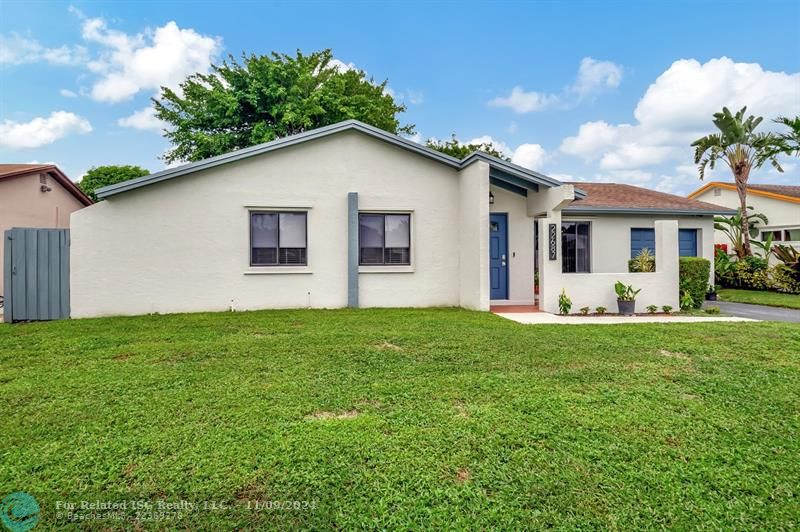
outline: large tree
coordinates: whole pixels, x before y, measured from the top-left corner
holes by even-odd
[[[427,147],[454,157],[458,159],[463,159],[475,151],[481,151],[510,162],[510,158],[506,156],[490,142],[474,144],[462,144],[453,132],[451,139],[447,141],[442,141],[435,139],[429,139],[425,142]]]
[[[722,111],[713,115],[713,123],[719,132],[699,138],[691,144],[695,149],[694,161],[699,165],[699,178],[704,179],[706,168],[714,169],[716,161],[720,160],[727,164],[733,175],[740,203],[739,207],[741,231],[743,238],[743,251],[746,256],[752,255],[748,218],[747,197],[747,185],[751,171],[760,167],[768,160],[779,172],[783,171],[777,159],[783,144],[780,138],[770,133],[756,133],[755,130],[762,121],[763,117],[745,116],[746,106],[734,115],[725,106]]]
[[[100,188],[150,174],[149,171],[138,166],[128,165],[107,165],[90,168],[77,185],[84,193],[95,201],[98,201],[95,191]]]
[[[401,125],[398,115],[407,109],[395,101],[386,89],[387,80],[377,84],[362,71],[346,67],[334,60],[330,49],[305,55],[298,51],[295,56],[273,53],[268,56],[244,55],[240,62],[231,57],[220,65],[213,65],[211,74],[194,74],[182,82],[180,92],[163,87],[160,98],[153,99],[157,117],[169,124],[165,135],[172,143],[172,148],[163,156],[167,162],[195,161],[349,119],[356,119],[393,133],[413,133],[414,125]]]

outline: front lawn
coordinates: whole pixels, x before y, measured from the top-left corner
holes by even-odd
[[[67,515],[89,517],[74,528],[220,529],[292,528],[614,528],[790,529],[800,523],[800,325],[771,323],[525,326],[485,313],[442,309],[414,310],[275,311],[118,318],[0,326],[0,495],[23,490],[39,500],[43,528],[63,527]],[[106,502],[125,506],[115,513],[102,510]],[[80,509],[81,501],[91,502],[99,510]],[[159,514],[158,502],[176,504]]]
[[[800,309],[800,295],[780,293],[776,292],[738,289],[726,289],[719,289],[718,296],[720,300],[741,303],[755,304],[796,309]]]

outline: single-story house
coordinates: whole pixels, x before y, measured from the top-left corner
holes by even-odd
[[[731,212],[716,205],[626,185],[567,183],[477,151],[462,161],[357,121],[346,121],[99,189],[101,202],[73,214],[71,241],[71,299],[72,317],[131,314],[274,308],[399,307],[456,306],[487,311],[491,304],[536,304],[533,278],[537,277],[540,309],[555,313],[562,288],[572,299],[574,307],[603,305],[615,309],[614,283],[619,280],[643,289],[638,298],[641,308],[649,304],[678,306],[678,253],[713,257],[713,215]],[[628,260],[643,246],[653,246],[657,264],[655,273],[628,273]]]
[[[16,227],[57,228],[69,228],[70,214],[93,203],[57,166],[50,164],[0,164],[0,235],[4,235],[6,230]],[[3,264],[4,245],[0,245],[0,265]],[[0,295],[3,295],[3,275],[0,275]]]
[[[800,250],[800,185],[747,184],[747,204],[753,208],[752,213],[762,213],[768,218],[768,224],[759,226],[759,240],[765,241],[771,233],[775,244],[791,245]],[[735,210],[739,208],[740,203],[735,184],[722,182],[710,182],[688,195],[689,198],[710,202]],[[730,239],[721,231],[716,231],[715,242],[719,244],[724,244],[728,246],[728,251],[732,254]]]

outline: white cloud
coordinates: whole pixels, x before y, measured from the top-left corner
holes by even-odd
[[[69,134],[76,133],[81,134],[91,132],[92,128],[88,120],[70,112],[58,111],[52,113],[47,118],[39,117],[35,118],[28,122],[16,122],[5,119],[0,125],[0,145],[15,149],[35,148],[50,144]]]
[[[130,35],[108,27],[103,18],[87,18],[75,9],[71,9],[83,19],[82,36],[86,41],[99,45],[101,49],[100,57],[88,63],[88,69],[100,77],[93,84],[90,94],[94,100],[108,102],[119,102],[130,98],[141,91],[159,91],[162,85],[174,89],[189,75],[199,72],[206,73],[221,49],[221,38],[202,35],[192,29],[182,29],[173,20],[155,29],[148,29],[141,33]]]
[[[140,130],[146,130],[161,131],[168,125],[155,116],[155,110],[151,107],[145,107],[135,112],[129,116],[118,120],[118,124],[123,127],[128,127]]]
[[[501,153],[505,156],[510,157],[513,163],[534,170],[541,170],[548,156],[547,152],[540,144],[526,143],[520,145],[513,149],[506,143],[495,139],[488,135],[484,135],[472,139],[464,144],[491,144]]]
[[[70,90],[66,89],[61,89],[59,92],[60,95],[67,98],[74,98],[78,96],[76,93]]]
[[[526,91],[520,86],[515,86],[509,95],[504,97],[497,97],[489,101],[489,107],[507,107],[520,114],[529,113],[559,106],[565,108],[569,108],[589,96],[603,89],[618,87],[622,80],[623,70],[621,66],[609,61],[599,61],[590,57],[586,57],[581,60],[575,82],[557,94],[532,91]]]
[[[619,86],[622,80],[623,70],[621,66],[609,61],[599,61],[589,57],[585,57],[581,61],[576,82],[571,86],[570,90],[582,98],[587,96],[599,90],[607,88],[615,88]]]
[[[62,46],[55,48],[46,47],[34,39],[21,36],[15,32],[5,36],[0,34],[0,64],[16,65],[40,62],[45,62],[55,65],[67,66],[81,64],[87,60],[87,49],[82,46]]]
[[[547,157],[547,153],[541,145],[537,144],[522,144],[516,148],[512,156],[512,162],[521,166],[534,170],[541,170]]]
[[[532,91],[527,92],[520,86],[515,86],[507,97],[496,97],[489,102],[489,106],[494,107],[507,107],[520,114],[543,110],[556,104],[560,100],[557,95],[543,93]]]
[[[767,72],[759,64],[737,63],[725,56],[702,64],[693,59],[676,61],[652,83],[638,103],[634,112],[636,124],[611,124],[601,121],[583,123],[575,136],[564,138],[560,148],[562,152],[580,157],[589,163],[599,161],[599,168],[606,170],[636,169],[658,165],[670,161],[692,161],[691,141],[713,131],[712,115],[724,106],[736,111],[747,104],[749,113],[765,117],[764,129],[773,127],[768,119],[781,114],[790,116],[800,113],[800,73]]]

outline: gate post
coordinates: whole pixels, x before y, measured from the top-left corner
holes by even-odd
[[[4,299],[3,318],[6,323],[13,323],[12,308],[12,262],[11,258],[12,246],[12,230],[5,230],[3,240],[4,252],[3,259]]]

